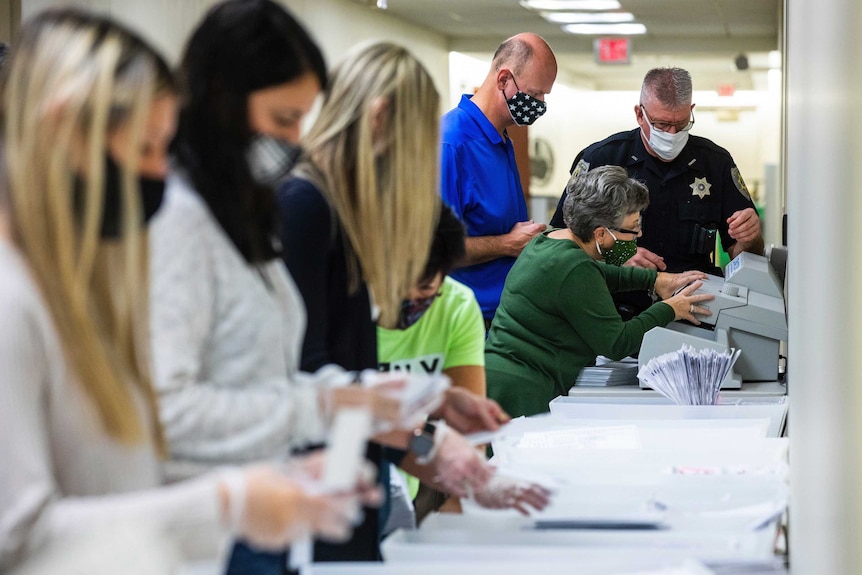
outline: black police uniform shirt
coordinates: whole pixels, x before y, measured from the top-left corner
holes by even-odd
[[[694,269],[717,275],[722,274],[711,260],[712,245],[704,249],[709,230],[717,230],[726,252],[736,241],[729,236],[727,220],[733,213],[754,206],[740,173],[728,151],[707,139],[692,135],[679,156],[670,162],[664,162],[648,154],[642,139],[640,127],[631,131],[618,133],[584,149],[575,159],[570,172],[586,171],[605,165],[618,165],[626,168],[629,176],[644,183],[649,189],[650,203],[642,215],[643,234],[637,241],[638,245],[662,256],[669,272],[679,272]],[[565,227],[562,216],[562,205],[566,195],[564,191],[550,225],[556,227]]]

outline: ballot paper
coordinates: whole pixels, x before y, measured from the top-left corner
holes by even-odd
[[[708,349],[695,350],[691,345],[684,344],[680,350],[654,357],[639,370],[638,379],[649,387],[657,391],[679,405],[713,405],[717,403],[722,382],[733,367],[741,352],[739,349],[724,352]]]
[[[626,385],[637,385],[638,381],[637,377],[638,369],[637,363],[623,362],[608,362],[601,365],[583,368],[576,379],[575,385],[583,387],[596,387]]]
[[[595,365],[584,367],[579,373],[573,385],[580,387],[599,387],[629,385],[638,385],[637,372],[638,363],[636,358],[627,357],[617,362],[599,354],[595,360]]]
[[[372,424],[372,414],[368,408],[343,407],[336,412],[329,438],[329,445],[322,477],[319,485],[309,486],[310,490],[326,493],[349,491],[355,484],[360,474],[364,460],[365,444],[371,434]],[[288,559],[288,566],[295,570],[313,562],[312,538],[304,537],[292,542]]]

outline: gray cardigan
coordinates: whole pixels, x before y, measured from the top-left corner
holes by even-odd
[[[292,447],[324,439],[325,426],[318,407],[318,389],[323,385],[346,379],[345,371],[333,367],[325,368],[314,375],[299,373],[300,355],[307,317],[298,290],[279,259],[260,265],[248,264],[219,225],[204,202],[182,175],[175,173],[168,177],[165,202],[150,226],[151,331],[155,381],[172,462],[168,469],[170,477],[182,477],[216,465],[268,459],[286,459]]]

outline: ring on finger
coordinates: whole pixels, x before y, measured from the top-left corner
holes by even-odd
[[[694,314],[694,308],[695,308],[694,304],[690,304],[690,314]]]

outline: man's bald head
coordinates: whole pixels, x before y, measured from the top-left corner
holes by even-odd
[[[472,98],[472,102],[479,108],[501,134],[506,127],[514,123],[507,100],[518,92],[522,92],[535,99],[544,102],[545,97],[551,90],[556,79],[557,69],[556,59],[548,43],[538,35],[530,33],[521,33],[506,40],[496,50],[487,76]]]
[[[492,69],[497,72],[502,68],[509,68],[517,75],[528,65],[533,65],[548,70],[552,70],[555,77],[557,66],[556,59],[550,47],[544,39],[534,33],[521,33],[504,41],[497,49],[492,60]]]

